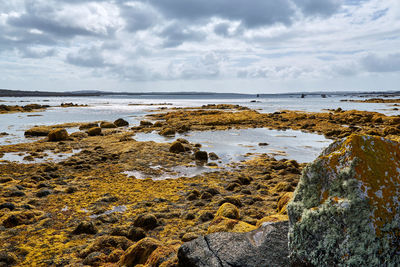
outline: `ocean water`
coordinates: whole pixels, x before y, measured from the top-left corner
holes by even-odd
[[[195,107],[210,104],[235,104],[249,107],[263,113],[273,112],[283,110],[293,110],[317,112],[340,108],[347,110],[351,109],[380,112],[389,115],[400,115],[399,111],[394,109],[393,104],[375,103],[363,103],[341,102],[342,99],[356,98],[347,96],[329,96],[325,99],[318,95],[301,98],[297,95],[283,95],[265,96],[224,94],[222,95],[155,95],[121,96],[81,97],[2,97],[0,103],[10,105],[25,105],[34,103],[53,106],[58,106],[62,103],[87,104],[89,107],[72,107],[66,108],[52,107],[42,112],[0,114],[0,132],[5,132],[10,135],[0,136],[0,145],[4,145],[37,140],[33,138],[24,138],[24,131],[34,126],[60,124],[70,122],[87,122],[104,120],[113,121],[119,118],[123,118],[129,122],[131,126],[138,125],[145,115],[161,107]],[[287,148],[285,152],[298,149],[288,138],[281,138],[268,142],[262,135],[268,136],[268,133],[248,132],[253,146],[257,142],[266,142],[280,145],[276,150],[280,153],[282,147]],[[222,139],[228,142],[223,149],[227,149],[229,154],[240,154],[251,152],[237,149],[243,145],[238,144],[233,135],[229,136],[222,135]],[[313,142],[313,137],[301,141],[303,146],[307,146],[307,150],[298,153],[312,155],[307,160],[315,155],[314,147],[318,153],[327,145],[322,142],[323,147],[317,142]],[[199,133],[197,137],[205,144],[208,139],[215,138],[215,134]],[[275,149],[271,146],[265,149],[267,154],[269,149]],[[302,138],[297,138],[294,143],[298,142]],[[296,153],[290,152],[291,157]],[[310,134],[302,133],[308,137]],[[235,157],[230,160],[237,160]]]

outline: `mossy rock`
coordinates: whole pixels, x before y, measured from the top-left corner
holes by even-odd
[[[185,148],[182,144],[181,142],[177,141],[176,141],[172,143],[169,149],[170,152],[174,153],[178,153],[185,152]]]
[[[46,127],[34,127],[25,131],[24,135],[27,136],[33,136],[31,137],[40,136],[48,136],[50,129]]]
[[[65,128],[61,128],[59,129],[55,129],[49,132],[48,136],[48,140],[51,141],[60,141],[67,140],[68,138],[68,133]]]
[[[294,192],[285,192],[279,199],[277,205],[277,211],[280,213],[285,213],[287,212],[287,208],[286,210],[288,204],[293,197]]]
[[[158,133],[161,135],[166,136],[171,136],[175,135],[176,131],[175,129],[171,128],[166,128],[162,130]]]
[[[217,232],[249,232],[254,230],[258,228],[257,227],[253,225],[237,220],[228,218],[221,216],[217,217],[215,217],[213,221],[210,224],[208,228],[207,234],[209,234]]]
[[[90,128],[87,132],[88,135],[91,136],[96,136],[101,135],[102,131],[103,130],[99,127],[92,127],[94,128]]]
[[[152,238],[147,237],[141,240],[135,244],[128,248],[124,255],[121,258],[119,262],[119,266],[124,266],[131,267],[135,266],[139,264],[145,264],[148,259],[153,252],[159,247],[162,246],[160,242]]]
[[[117,127],[114,123],[110,122],[101,122],[100,125],[101,128],[117,128]]]
[[[346,139],[333,143],[312,163],[305,168],[293,197],[287,208],[290,222],[289,237],[289,244],[291,259],[296,262],[318,266],[398,266],[400,262],[399,246],[400,212],[400,144],[391,140],[373,136],[363,135],[352,135]]]
[[[266,223],[273,223],[282,221],[286,221],[288,220],[288,216],[287,215],[279,214],[275,214],[271,215],[264,217],[261,219],[257,221],[256,226],[259,227],[263,224]]]
[[[84,123],[79,126],[79,130],[83,130],[93,128],[93,127],[97,127],[99,126],[98,123],[93,123],[93,122],[91,123]]]
[[[129,126],[129,122],[121,118],[118,119],[114,121],[114,125],[117,125],[115,126],[120,127]]]
[[[220,206],[216,214],[216,217],[221,216],[226,217],[232,219],[239,219],[240,215],[239,209],[234,205],[230,203],[224,203],[224,204]]]

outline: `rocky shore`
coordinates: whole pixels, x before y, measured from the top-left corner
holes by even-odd
[[[181,245],[192,240],[208,240],[200,237],[209,234],[213,236],[210,240],[242,240],[243,234],[225,235],[220,232],[247,232],[260,235],[261,228],[267,241],[272,236],[267,233],[276,233],[280,237],[284,236],[289,227],[281,221],[288,221],[286,205],[291,200],[305,165],[292,160],[277,160],[265,154],[251,157],[244,161],[221,166],[216,154],[203,151],[200,144],[193,144],[183,139],[174,139],[171,143],[139,142],[135,140],[135,133],[156,131],[160,134],[172,136],[177,132],[182,132],[244,128],[268,127],[274,129],[299,129],[303,131],[320,133],[332,139],[339,139],[355,133],[398,140],[400,120],[398,116],[387,116],[373,112],[335,110],[323,113],[311,113],[286,111],[264,114],[235,105],[211,105],[193,109],[163,109],[149,116],[138,125],[129,125],[123,118],[112,122],[98,121],[90,123],[76,123],[48,126],[40,126],[26,131],[26,136],[43,136],[41,140],[31,143],[0,146],[0,157],[10,152],[19,153],[29,160],[39,159],[54,153],[54,160],[41,163],[28,163],[0,162],[0,241],[0,266],[16,265],[63,266],[133,266],[137,264],[148,266],[185,266],[183,262],[194,258],[187,256],[196,249],[188,248],[188,254],[182,254]],[[150,179],[175,172],[177,167],[191,167],[206,166],[212,170],[192,177],[158,180]],[[279,249],[275,258],[278,265],[282,256],[285,260],[289,252]],[[127,170],[143,173],[145,180],[126,175]],[[64,128],[79,127],[80,131],[69,135]],[[286,241],[281,238],[277,240],[280,249]],[[65,160],[57,160],[58,155],[68,155]],[[268,228],[274,221],[279,223]],[[218,262],[222,255],[215,258]]]

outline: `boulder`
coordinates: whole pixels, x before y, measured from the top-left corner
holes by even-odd
[[[153,123],[149,121],[143,120],[141,121],[140,122],[140,126],[146,126],[144,127],[149,126],[153,126]]]
[[[99,126],[98,123],[84,123],[79,126],[79,130],[83,130],[88,129],[95,127],[98,127]]]
[[[133,223],[135,227],[140,227],[146,230],[151,230],[158,226],[159,224],[159,223],[156,217],[152,214],[142,214],[135,218],[134,223]]]
[[[129,122],[128,122],[125,120],[121,118],[118,119],[114,121],[114,125],[117,125],[115,126],[120,127],[129,126]]]
[[[100,127],[92,127],[94,128],[90,128],[87,132],[89,136],[96,136],[100,135],[102,131]]]
[[[373,136],[361,135],[352,135],[346,139],[333,143],[312,163],[305,168],[293,197],[287,208],[290,222],[289,239],[289,247],[292,261],[298,264],[309,264],[321,266],[396,266],[400,264],[399,244],[400,214],[400,144],[391,140]]]
[[[73,230],[72,234],[76,235],[83,234],[96,234],[97,232],[97,230],[92,222],[88,222],[84,221],[80,223],[79,223],[75,229]]]
[[[32,137],[39,136],[48,136],[50,129],[46,127],[34,127],[25,131],[24,135],[27,136],[34,136]]]
[[[181,246],[178,251],[179,266],[208,267],[219,267],[242,266],[252,267],[265,266],[289,266],[288,257],[288,244],[287,240],[288,226],[288,221],[270,224],[266,224],[256,230],[246,233],[229,233],[223,232],[206,235],[186,243]]]
[[[126,266],[128,267],[146,263],[146,262],[150,256],[157,248],[161,246],[160,242],[152,238],[146,237],[148,238],[141,239],[140,241],[128,248],[124,255],[121,258],[119,262],[119,266]]]
[[[48,140],[51,141],[60,141],[67,140],[68,138],[68,133],[65,128],[61,128],[59,129],[55,129],[49,132],[48,136]]]
[[[240,215],[239,214],[239,209],[234,205],[230,203],[224,203],[224,204],[220,206],[216,214],[217,218],[219,216],[221,216],[233,219],[239,219]]]
[[[159,133],[160,135],[167,136],[175,135],[176,132],[175,129],[169,128],[166,128],[162,129]]]
[[[100,127],[103,128],[117,128],[117,126],[115,124],[111,122],[104,121],[100,123]]]
[[[214,218],[212,222],[210,224],[207,232],[208,234],[218,232],[249,232],[254,230],[258,227],[255,227],[255,226],[239,220],[227,218],[222,216],[219,216]]]
[[[185,152],[185,148],[182,144],[181,142],[177,141],[176,141],[172,143],[169,149],[169,152],[176,153]]]
[[[196,151],[194,154],[195,159],[198,160],[203,161],[207,161],[208,159],[208,155],[206,151]]]

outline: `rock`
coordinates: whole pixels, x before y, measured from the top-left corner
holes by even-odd
[[[176,267],[177,265],[177,256],[176,256],[179,245],[171,245],[167,246],[160,246],[155,249],[151,254],[147,260],[145,264],[145,266],[149,266],[172,267]]]
[[[400,207],[399,203],[400,187],[400,144],[391,140],[373,136],[361,135],[352,135],[346,139],[333,143],[312,163],[305,168],[292,200],[287,207],[290,222],[289,243],[291,258],[294,262],[319,266],[384,266],[389,264],[395,266],[400,265],[400,259],[398,237],[400,226]]]
[[[48,136],[48,135],[50,131],[47,127],[33,127],[33,128],[26,130],[24,134],[26,136]]]
[[[162,130],[158,133],[161,135],[166,136],[170,136],[175,135],[176,132],[175,129],[170,128],[166,128]]]
[[[83,130],[92,128],[100,126],[97,124],[99,123],[83,123],[85,124],[81,124],[79,127],[79,130]]]
[[[129,126],[129,122],[128,122],[125,120],[121,118],[120,118],[116,120],[115,119],[114,124],[115,126],[120,127]]]
[[[153,125],[153,127],[158,127],[156,128],[161,127],[163,126],[163,123],[160,121],[156,121]]]
[[[196,151],[194,154],[196,160],[205,161],[209,160],[208,159],[208,155],[206,151]]]
[[[187,242],[195,239],[199,237],[197,234],[193,233],[186,233],[182,236],[181,240],[184,242]]]
[[[213,221],[210,224],[207,232],[208,234],[218,232],[248,232],[256,229],[256,227],[245,222],[220,216],[219,217],[215,217]]]
[[[220,267],[243,266],[249,267],[268,266],[289,266],[288,257],[287,235],[288,229],[288,222],[278,222],[280,223],[269,224],[251,232],[245,233],[229,233],[223,232],[219,233],[215,233],[200,237],[184,244],[179,248],[178,255],[179,262],[178,266],[209,267]]]
[[[42,188],[44,189],[39,190],[36,194],[36,196],[41,198],[49,195],[52,194],[52,191],[48,189]]]
[[[201,211],[198,219],[201,222],[206,222],[212,220],[214,217],[213,213],[212,213],[208,211]]]
[[[267,146],[270,144],[263,142],[262,142],[257,145],[261,146]]]
[[[107,256],[103,253],[99,252],[96,251],[91,253],[83,260],[83,264],[86,265],[96,266],[100,266],[102,262],[104,262]]]
[[[181,142],[177,141],[176,141],[172,143],[169,149],[170,152],[174,153],[178,153],[185,152],[185,149]]]
[[[0,210],[3,209],[9,209],[11,211],[15,209],[15,207],[16,209],[15,204],[9,202],[5,202],[7,203],[0,204]]]
[[[102,130],[101,129],[100,127],[92,127],[94,128],[90,128],[87,132],[89,136],[96,136],[101,135]]]
[[[84,138],[88,136],[88,134],[84,132],[73,132],[75,133],[71,133],[69,136],[73,138]]]
[[[224,204],[220,206],[216,214],[216,216],[221,216],[226,217],[232,219],[239,219],[240,215],[239,214],[239,209],[234,205],[230,203],[224,203]]]
[[[84,222],[86,221],[79,223],[79,225],[73,230],[72,234],[76,235],[83,234],[96,234],[97,232],[97,230],[92,222]]]
[[[128,230],[128,234],[127,236],[130,240],[135,241],[135,242],[140,240],[146,237],[146,233],[145,232],[142,228],[133,226]]]
[[[100,123],[100,127],[103,128],[117,128],[117,126],[113,123],[105,121],[104,121]]]
[[[137,227],[140,227],[146,230],[151,230],[158,226],[159,224],[157,218],[152,214],[142,214],[144,215],[139,215],[135,220],[133,224]]]
[[[140,122],[140,126],[153,126],[153,123],[149,121],[143,120],[141,121]]]
[[[287,205],[289,202],[293,197],[293,192],[285,192],[279,199],[277,205],[277,211],[280,213],[285,213]]]
[[[137,265],[146,263],[147,260],[154,250],[156,250],[161,244],[160,242],[152,238],[147,237],[141,240],[135,244],[128,248],[124,255],[121,258],[119,262],[119,266],[123,266],[132,267]]]
[[[119,236],[112,236],[104,235],[106,236],[101,236],[99,237],[92,243],[89,246],[79,253],[79,257],[84,258],[85,258],[90,254],[94,252],[101,252],[107,254],[108,254],[115,249],[120,249],[125,250],[129,248],[134,243],[125,237]]]
[[[17,259],[15,255],[11,253],[8,253],[4,251],[0,251],[0,266],[11,266],[17,263]]]
[[[49,132],[48,136],[48,140],[51,141],[60,141],[67,140],[68,138],[68,132],[63,128],[58,128],[60,129],[55,129]]]
[[[208,155],[211,160],[218,160],[219,158],[217,154],[213,152],[210,152]]]
[[[286,221],[288,220],[288,216],[287,215],[279,214],[275,214],[271,215],[264,217],[256,222],[256,226],[258,227],[265,223],[271,223],[275,222]]]
[[[33,212],[30,211],[26,212],[16,212],[9,215],[2,223],[3,226],[7,228],[10,228],[25,224],[30,224],[36,221],[36,214]]]

